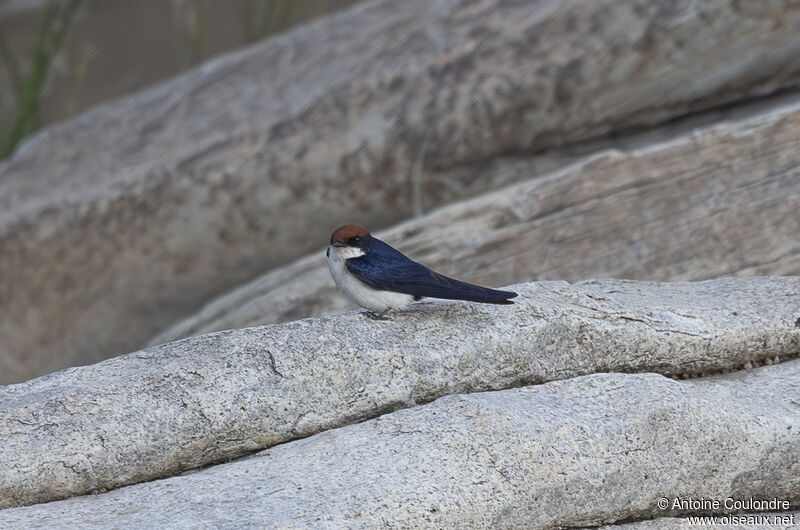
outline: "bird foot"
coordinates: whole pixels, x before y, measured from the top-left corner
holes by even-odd
[[[369,310],[364,313],[369,318],[373,320],[386,321],[391,320],[385,315],[390,311],[388,309],[380,313],[377,313]]]

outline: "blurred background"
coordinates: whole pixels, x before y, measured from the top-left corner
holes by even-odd
[[[217,54],[240,47],[351,4],[357,0],[169,0],[165,1],[149,0],[4,0],[0,5],[0,132],[3,142],[0,156],[7,157],[24,138],[47,124],[68,118],[97,103],[132,92],[177,74]]]
[[[573,281],[601,277],[662,281],[700,280],[728,276],[800,274],[800,4],[792,1],[668,0],[438,0],[308,0],[0,0],[0,339],[0,384],[7,384],[198,334],[333,313],[353,307],[334,287],[322,258],[331,231],[342,223],[359,223],[418,260],[446,274],[496,287],[527,281]]]

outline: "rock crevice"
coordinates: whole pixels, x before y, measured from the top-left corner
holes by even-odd
[[[314,249],[336,225],[354,219],[377,229],[426,210],[541,174],[528,168],[481,171],[502,155],[554,149],[630,127],[653,125],[686,113],[797,86],[800,78],[800,4],[794,0],[759,2],[751,8],[730,0],[655,2],[648,0],[601,0],[582,2],[492,0],[478,6],[471,0],[374,0],[218,59],[144,92],[97,108],[35,137],[0,172],[0,382],[15,382],[65,366],[88,363],[139,348],[149,337],[229,288]],[[498,285],[533,279],[505,277]]]
[[[399,528],[550,528],[606,524],[640,518],[684,517],[695,512],[660,508],[659,498],[773,498],[800,503],[800,408],[800,359],[778,365],[689,381],[675,381],[656,374],[595,374],[510,390],[443,397],[431,403],[276,446],[240,461],[219,465],[191,474],[130,486],[101,495],[0,511],[0,521],[11,525],[76,527],[96,519],[105,525],[138,528],[161,521],[180,521],[182,525],[342,528],[375,528],[388,521]]]
[[[793,97],[754,116],[732,118],[663,142],[602,151],[547,176],[516,184],[478,198],[455,203],[377,235],[415,259],[443,273],[486,285],[549,279],[575,281],[590,277],[616,277],[667,281],[698,280],[725,276],[800,275],[800,216],[796,215],[800,192],[800,98]],[[267,324],[332,313],[349,308],[349,301],[337,294],[320,251],[263,275],[215,299],[199,311],[168,327],[150,340],[152,345],[217,330]],[[513,164],[499,164],[485,172],[536,174],[532,160],[526,159]]]
[[[800,352],[800,330],[794,325],[800,313],[800,277],[727,279],[693,283],[664,283],[600,280],[577,283],[549,282],[510,286],[520,294],[512,307],[449,302],[421,302],[386,322],[375,322],[357,313],[205,335],[162,345],[90,366],[67,370],[25,383],[0,388],[0,469],[0,506],[6,507],[47,501],[166,476],[230,459],[264,448],[451,394],[486,391],[563,379],[599,372],[658,372],[665,375],[702,374],[737,369],[746,364],[792,358]]]

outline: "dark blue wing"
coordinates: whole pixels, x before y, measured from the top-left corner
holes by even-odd
[[[405,293],[417,298],[426,297],[472,301],[477,302],[505,304],[514,303],[507,299],[517,296],[516,293],[485,288],[450,278],[433,271],[423,265],[412,260],[376,238],[370,237],[369,255],[346,260],[346,268],[361,281],[374,289]]]

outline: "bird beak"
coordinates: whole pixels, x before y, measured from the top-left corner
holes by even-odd
[[[344,243],[339,241],[335,241],[331,243],[332,248],[333,247],[343,247],[348,246]]]

